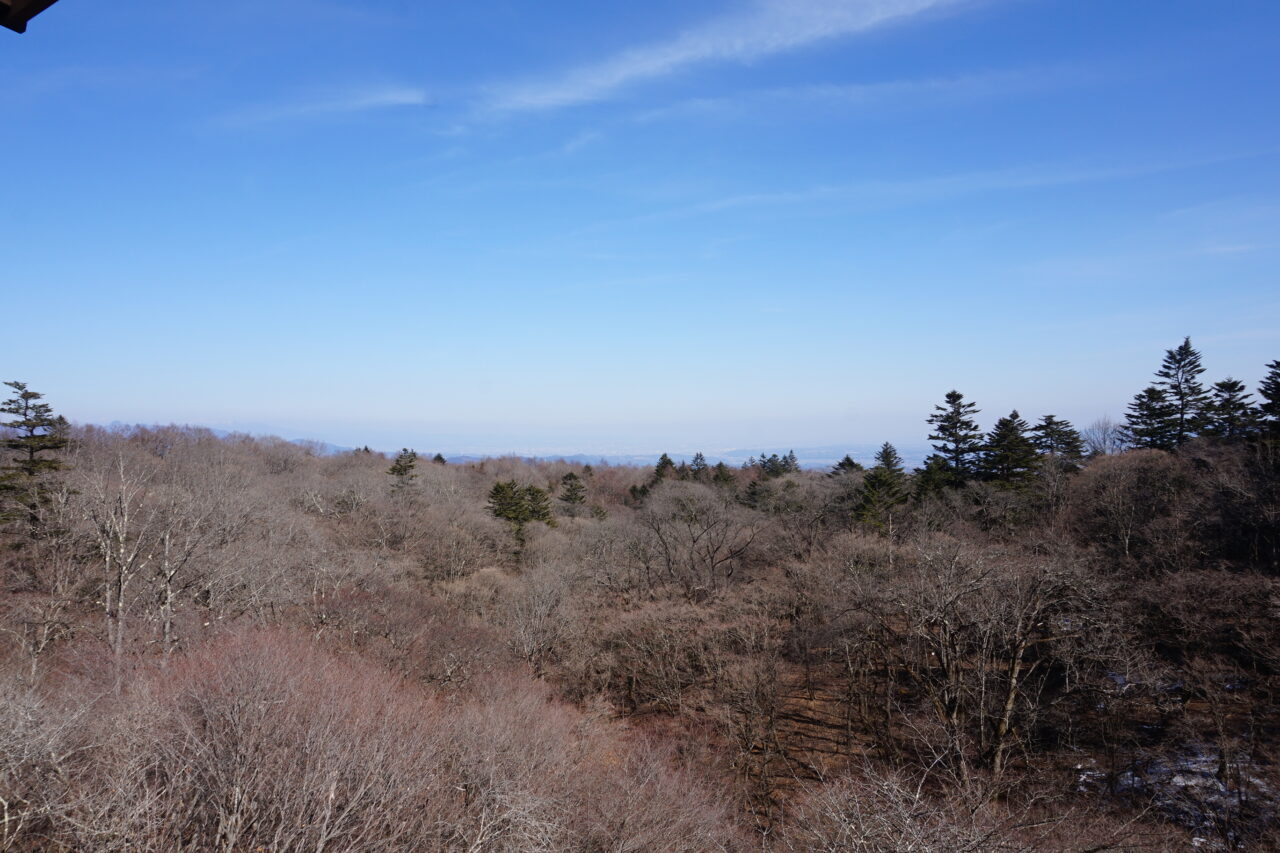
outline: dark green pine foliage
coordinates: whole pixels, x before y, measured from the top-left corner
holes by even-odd
[[[554,528],[555,524],[548,492],[535,486],[521,486],[514,480],[496,482],[490,491],[488,498],[488,509],[492,515],[511,524],[519,547],[517,553],[523,550],[525,543],[525,527],[529,522],[540,521]]]
[[[561,480],[561,493],[558,500],[571,507],[580,506],[586,502],[586,489],[580,477],[575,472],[568,472]]]
[[[16,434],[4,439],[3,446],[13,453],[0,470],[17,473],[30,479],[62,468],[60,460],[48,455],[65,448],[68,443],[68,422],[61,416],[55,416],[49,404],[40,402],[44,395],[29,390],[25,383],[14,381],[3,383],[14,390],[14,396],[0,405],[0,414],[8,415],[15,419],[0,424]]]
[[[758,461],[753,456],[744,467],[750,468],[754,467],[759,469],[761,476],[766,479],[777,478],[789,473],[793,473],[799,470],[798,462],[793,451],[784,456],[774,453],[767,456],[762,455]]]
[[[782,457],[775,453],[768,456],[762,456],[759,462],[759,466],[762,474],[767,478],[772,478],[779,477],[786,473],[785,461]]]
[[[549,492],[531,484],[523,489],[523,497],[525,509],[525,520],[542,522],[551,526],[555,526]]]
[[[522,489],[516,481],[497,481],[489,492],[487,505],[490,513],[497,518],[519,526],[527,521],[525,503]]]
[[[535,486],[521,486],[514,480],[496,482],[490,491],[488,498],[488,508],[491,514],[500,519],[510,522],[520,531],[524,525],[532,521],[540,521],[554,526],[549,493]]]
[[[739,499],[743,505],[753,509],[760,509],[765,502],[772,494],[772,490],[766,479],[756,479],[749,483]]]
[[[854,516],[858,521],[869,524],[881,530],[892,531],[895,510],[907,501],[909,494],[906,474],[901,459],[893,445],[886,441],[876,455],[874,466],[866,473],[858,502],[854,510]]]
[[[690,473],[695,480],[702,480],[705,476],[708,470],[708,465],[703,453],[696,452],[689,466]]]
[[[54,414],[50,405],[40,402],[44,396],[28,389],[25,383],[14,381],[5,383],[15,395],[0,405],[0,413],[13,418],[0,423],[11,433],[4,438],[2,445],[7,452],[0,468],[0,520],[24,516],[28,519],[31,534],[37,534],[40,507],[45,501],[45,486],[50,475],[64,466],[55,454],[68,446],[69,425],[64,417]]]
[[[973,418],[979,411],[975,404],[965,402],[961,392],[953,390],[945,395],[945,405],[935,406],[935,413],[926,420],[935,428],[929,437],[936,452],[926,460],[927,480],[931,487],[962,485],[976,475],[982,447],[982,434]]]
[[[386,473],[396,478],[393,486],[396,490],[407,488],[416,477],[417,453],[413,450],[404,447]]]
[[[654,483],[659,482],[666,479],[674,474],[676,469],[676,465],[667,453],[664,452],[655,466],[654,473],[652,478]]]
[[[914,471],[913,481],[917,498],[922,498],[928,495],[935,494],[947,488],[957,485],[955,478],[947,462],[941,455],[933,454],[924,460],[924,465]]]
[[[1207,435],[1227,440],[1239,440],[1257,433],[1261,423],[1261,417],[1243,382],[1229,377],[1212,385],[1211,399],[1207,408],[1203,432]]]
[[[1166,450],[1177,448],[1177,410],[1163,389],[1153,385],[1138,393],[1128,408],[1124,430],[1126,440],[1136,447]]]
[[[1280,434],[1280,359],[1267,364],[1268,372],[1259,386],[1259,394],[1262,399],[1259,409],[1264,422],[1264,426],[1269,433]]]
[[[1024,483],[1032,477],[1038,454],[1036,447],[1028,436],[1029,426],[1014,409],[1008,416],[999,419],[987,437],[986,446],[981,459],[981,471],[983,479],[1002,485],[1011,486]]]
[[[1172,408],[1172,434],[1175,447],[1179,446],[1199,433],[1202,428],[1210,397],[1198,378],[1204,372],[1200,353],[1192,347],[1189,336],[1177,348],[1167,351],[1161,367],[1156,373],[1158,380],[1157,384],[1165,391],[1167,399]]]
[[[722,461],[717,463],[712,469],[712,484],[718,487],[733,487],[735,484],[735,478],[733,473],[726,464]]]
[[[1083,438],[1070,422],[1058,418],[1054,415],[1050,414],[1044,416],[1029,432],[1029,437],[1037,452],[1073,463],[1077,463],[1085,456],[1085,447]]]
[[[433,457],[431,461],[436,464],[443,465],[447,464],[446,458],[440,453],[436,453]]]
[[[864,467],[847,454],[835,464],[829,476],[836,477],[845,474],[863,471]]]

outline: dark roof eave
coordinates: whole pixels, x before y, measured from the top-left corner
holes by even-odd
[[[19,33],[25,32],[29,21],[36,16],[54,4],[57,0],[0,0],[0,26],[4,27]]]

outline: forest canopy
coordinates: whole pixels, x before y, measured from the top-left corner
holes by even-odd
[[[890,851],[1274,849],[1277,834],[1280,655],[1280,360],[1255,390],[1228,376],[1212,382],[1189,338],[1168,350],[1120,425],[1103,420],[1081,429],[1053,413],[1011,411],[984,422],[979,404],[953,389],[920,418],[934,452],[914,471],[887,441],[873,457],[806,471],[791,452],[765,455],[738,467],[664,454],[654,468],[503,457],[458,464],[415,451],[322,453],[317,447],[188,427],[107,428],[69,423],[40,392],[7,382],[0,466],[0,850]]]

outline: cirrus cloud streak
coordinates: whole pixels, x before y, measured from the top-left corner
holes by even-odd
[[[663,77],[700,64],[719,62],[748,62],[827,40],[853,35],[963,2],[959,0],[759,0],[750,9],[738,14],[721,17],[686,31],[669,40],[626,50],[614,57],[549,78],[501,87],[493,91],[487,106],[496,112],[513,112],[549,110],[605,100],[632,83]]]

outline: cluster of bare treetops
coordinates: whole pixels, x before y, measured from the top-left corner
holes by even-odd
[[[362,451],[327,457],[311,447],[191,428],[74,428],[22,383],[9,383],[0,485],[0,851],[1050,851],[1276,849],[1280,739],[1280,363],[1271,364],[1256,405],[1232,379],[1201,388],[1199,356],[1188,343],[1169,352],[1153,386],[1136,397],[1126,424],[1078,431],[1052,415],[1030,426],[1015,412],[981,433],[973,406],[954,391],[928,420],[937,454],[910,473],[887,444],[867,469],[848,458],[829,471],[802,471],[789,453],[737,468],[664,458],[655,469],[501,458],[463,465]]]

